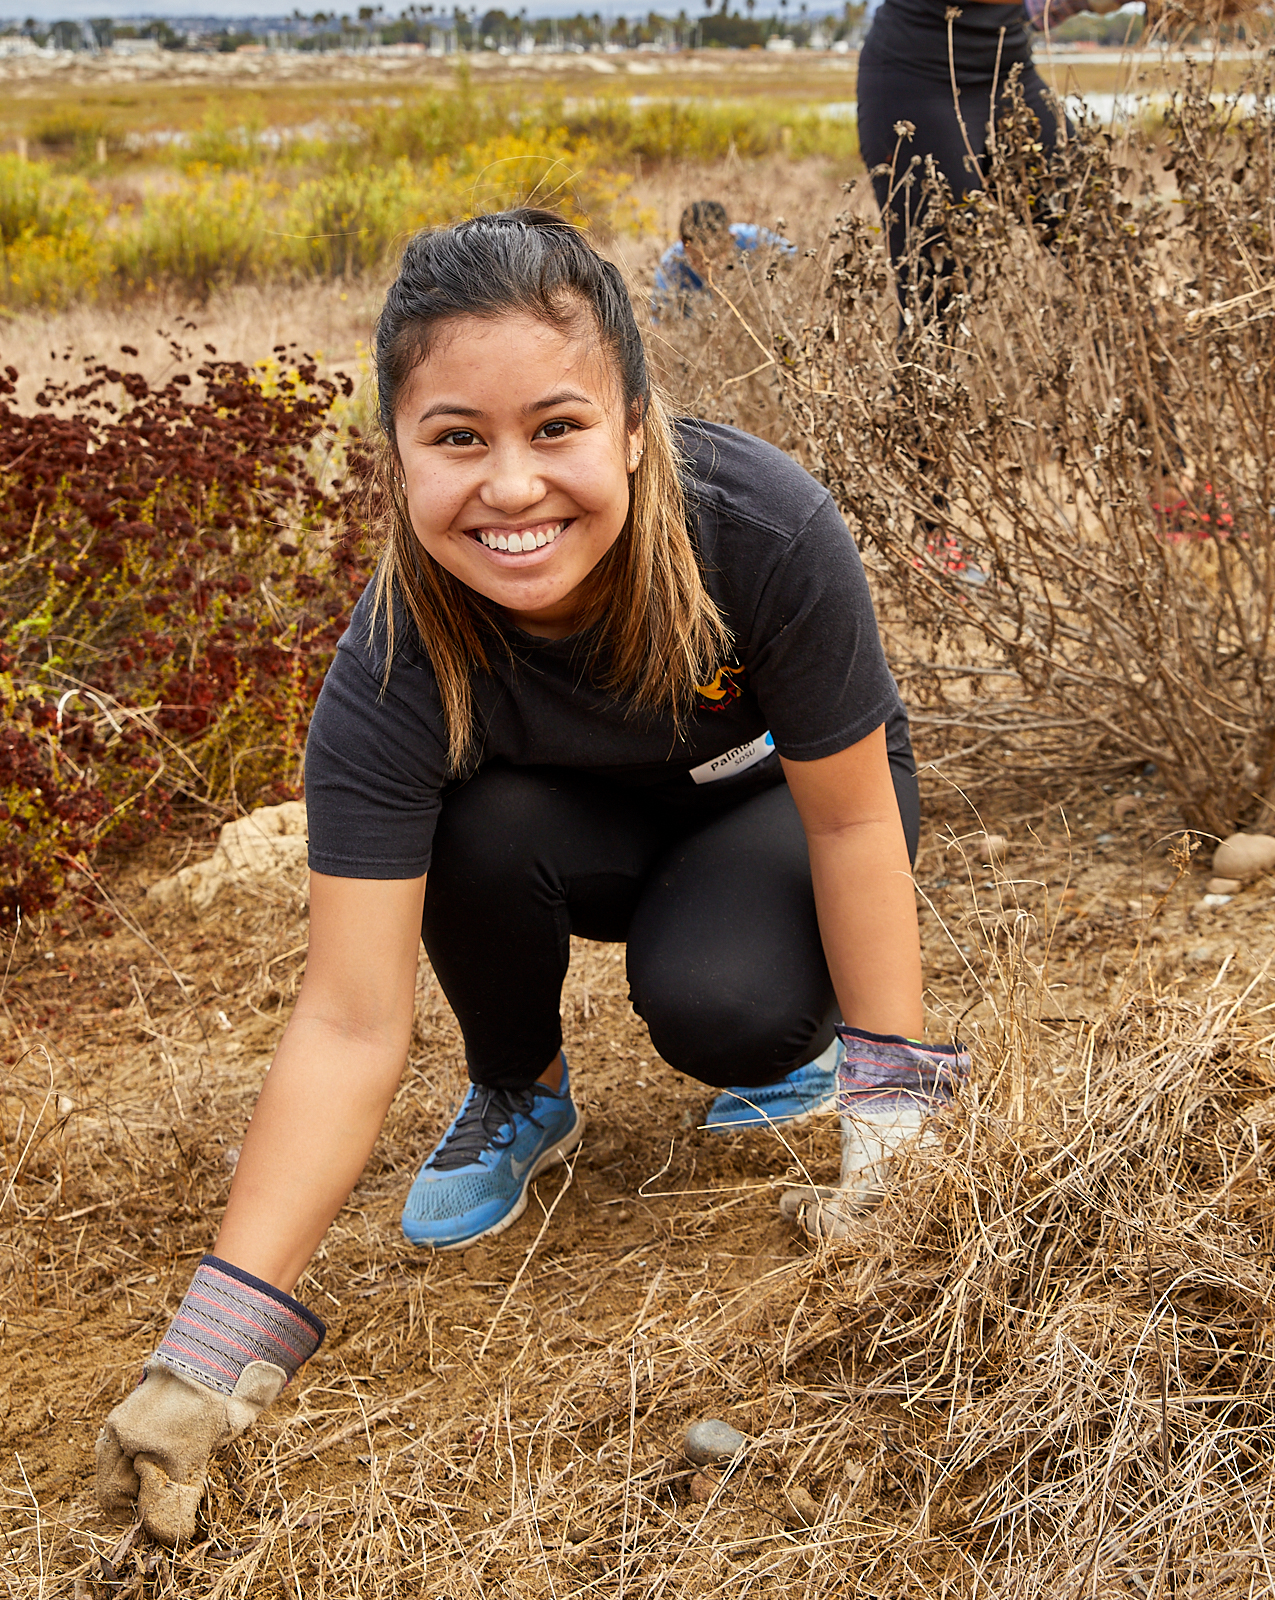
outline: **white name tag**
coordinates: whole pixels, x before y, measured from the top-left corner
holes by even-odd
[[[759,763],[772,753],[775,747],[772,735],[769,731],[749,743],[735,748],[691,770],[689,775],[696,784],[705,784],[735,775]]]

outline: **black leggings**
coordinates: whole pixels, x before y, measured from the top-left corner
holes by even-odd
[[[642,793],[568,770],[492,765],[445,797],[427,883],[423,936],[434,971],[461,1024],[471,1079],[489,1087],[524,1088],[544,1072],[561,1046],[560,991],[569,965],[569,936],[626,943],[631,1002],[648,1025],[656,1052],[678,1070],[713,1086],[758,1086],[775,1081],[820,1053],[831,1041],[838,1011],[818,929],[804,830],[786,783],[778,784],[724,809],[707,795],[693,815],[660,806]],[[911,763],[900,758],[890,764],[910,855],[914,858],[920,829],[917,782]]]
[[[869,41],[862,54],[858,74],[858,123],[861,154],[870,172],[882,165],[890,169],[871,178],[883,220],[888,212],[888,246],[901,301],[906,303],[909,286],[907,262],[909,231],[922,220],[930,199],[924,188],[924,158],[929,154],[957,200],[983,188],[987,165],[986,147],[994,84],[990,81],[959,86],[959,118],[951,86],[877,59]],[[1041,142],[1046,152],[1055,150],[1060,135],[1057,108],[1036,68],[1028,66],[1020,77],[1023,99],[1040,123]],[[947,301],[946,272],[939,266],[930,292],[934,313],[940,313]],[[995,101],[998,119],[1011,109],[1003,79]],[[922,254],[933,264],[933,250],[942,235],[935,232],[922,241]],[[893,130],[900,120],[915,124],[915,136],[903,139]],[[923,158],[909,187],[901,183],[914,156]]]

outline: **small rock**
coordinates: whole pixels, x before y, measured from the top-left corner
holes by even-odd
[[[632,1213],[626,1208],[620,1208],[616,1214],[616,1221],[620,1224],[626,1223],[631,1220]]]
[[[1104,845],[1114,842],[1114,835],[1105,832],[1098,835],[1095,840],[1096,845]]]
[[[1113,815],[1118,822],[1138,808],[1140,802],[1137,796],[1130,794],[1126,794],[1118,797],[1113,804]]]
[[[486,1264],[486,1253],[480,1248],[476,1246],[464,1251],[461,1258],[463,1269],[470,1278],[478,1278],[483,1274]]]
[[[1202,897],[1201,905],[1207,908],[1214,909],[1222,907],[1230,903],[1233,896],[1214,893],[1207,893]]]
[[[709,1474],[698,1472],[691,1477],[689,1487],[689,1497],[692,1502],[699,1504],[707,1504],[719,1486],[719,1481]]]
[[[1232,896],[1240,892],[1243,886],[1240,880],[1234,878],[1214,877],[1207,881],[1206,890],[1208,894]]]
[[[574,1545],[578,1545],[584,1543],[593,1536],[594,1530],[592,1523],[582,1521],[569,1523],[566,1532],[567,1541]]]
[[[872,1474],[864,1462],[849,1460],[844,1463],[843,1472],[845,1483],[841,1495],[842,1505],[848,1506],[868,1499],[872,1485]]]
[[[70,1096],[62,1095],[58,1099],[57,1104],[58,1116],[65,1117],[73,1113],[78,1108],[76,1103]]]
[[[307,854],[307,822],[304,802],[291,801],[275,806],[258,808],[245,817],[224,824],[213,855],[151,885],[146,894],[149,900],[163,908],[205,911],[223,889],[255,884],[260,879],[303,864]]]
[[[821,1513],[820,1505],[805,1488],[798,1484],[793,1484],[783,1494],[792,1515],[788,1526],[801,1527],[813,1527],[818,1523]]]
[[[1236,833],[1218,845],[1213,857],[1213,870],[1215,875],[1247,882],[1275,868],[1275,838],[1268,835]]]
[[[1004,861],[1008,852],[1008,840],[1003,835],[985,833],[979,837],[976,843],[976,855],[978,860],[986,864],[997,864]]]
[[[225,1149],[223,1156],[224,1163],[232,1172],[236,1170],[241,1151],[241,1147],[238,1144]]]
[[[685,1455],[692,1463],[702,1466],[731,1460],[746,1444],[746,1438],[734,1428],[717,1419],[703,1419],[692,1424],[687,1431],[684,1444]]]
[[[833,1198],[837,1192],[834,1188],[819,1186],[802,1186],[784,1191],[779,1200],[779,1209],[781,1217],[788,1221],[800,1221],[805,1208],[815,1205],[822,1200]]]

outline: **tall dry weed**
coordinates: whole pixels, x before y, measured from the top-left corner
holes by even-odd
[[[876,573],[875,583],[925,755],[971,786],[1020,781],[1034,793],[1154,764],[1190,824],[1216,834],[1270,821],[1275,795],[1275,109],[1269,65],[1256,66],[1238,95],[1217,96],[1206,77],[1189,73],[1160,133],[1077,128],[1055,168],[1042,164],[1035,120],[1022,106],[999,124],[986,192],[959,205],[904,154],[899,182],[926,185],[924,219],[913,239],[901,334],[879,223],[862,205],[843,214],[816,258],[738,294],[733,281],[719,284],[716,319],[738,310],[730,355],[711,382],[696,361],[664,368],[710,414],[735,415],[798,451],[833,490]],[[937,273],[922,243],[941,231],[947,250]]]

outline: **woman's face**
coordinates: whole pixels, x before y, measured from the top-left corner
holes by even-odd
[[[641,431],[628,428],[618,378],[597,340],[559,332],[527,315],[511,314],[495,320],[460,318],[442,331],[430,355],[413,370],[397,401],[395,431],[411,525],[424,550],[456,578],[503,609],[513,623],[534,634],[556,639],[574,631],[583,622],[581,585],[620,535],[629,511],[629,482],[641,450]]]

